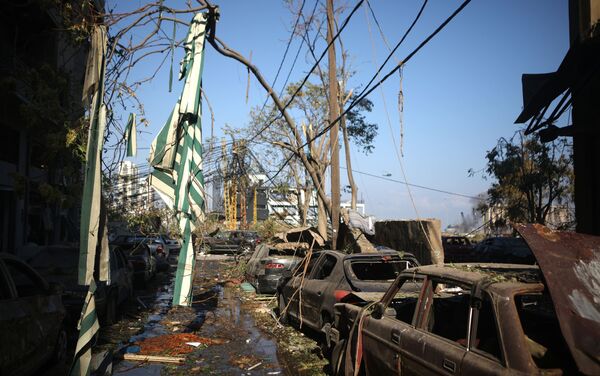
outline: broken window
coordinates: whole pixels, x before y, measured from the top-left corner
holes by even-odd
[[[293,249],[284,249],[270,248],[268,254],[268,256],[276,256],[274,257],[281,256],[299,256],[301,255],[301,251]]]
[[[322,261],[315,270],[315,274],[313,275],[312,279],[317,279],[321,280],[326,278],[330,275],[334,268],[336,264],[337,260],[334,256],[329,255],[325,255]]]
[[[351,260],[351,269],[358,280],[373,281],[377,280],[382,281],[394,281],[400,272],[408,268],[408,262],[397,260],[393,261],[373,260],[366,261],[360,260]]]
[[[293,274],[296,275],[302,275],[302,273],[304,273],[305,268],[306,265],[306,272],[306,276],[310,275],[311,272],[314,267],[319,259],[320,253],[314,252],[313,253],[309,253],[300,263],[298,263],[295,269]],[[309,262],[307,267],[305,262]]]
[[[576,368],[567,346],[562,335],[557,317],[550,296],[546,293],[537,293],[535,294],[525,294],[515,296],[515,302],[525,337],[527,347],[535,363],[538,367],[543,369],[558,368],[575,372]]]
[[[468,323],[470,300],[470,294],[466,293],[461,286],[451,284],[447,281],[440,281],[427,279],[425,283],[421,301],[419,307],[419,316],[417,319],[417,326],[430,332],[466,347],[467,343]]]
[[[393,300],[390,302],[389,307],[395,309],[395,318],[410,325],[412,322],[417,304],[419,292],[422,287],[422,280],[413,279],[402,281],[399,289],[396,293]]]
[[[484,355],[488,355],[499,361],[502,359],[501,347],[499,341],[498,332],[495,315],[491,299],[487,293],[486,293],[479,309],[478,310],[478,324],[475,332],[475,337],[471,342],[471,350],[484,353]]]

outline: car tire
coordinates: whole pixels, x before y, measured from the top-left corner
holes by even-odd
[[[289,320],[288,314],[286,309],[287,307],[287,303],[286,305],[285,299],[281,293],[279,294],[278,295],[278,302],[279,318],[279,322],[282,324],[288,324]]]
[[[110,325],[114,324],[117,320],[117,296],[114,291],[109,293],[108,298],[106,304],[104,315],[104,320],[103,320],[105,325]]]
[[[51,364],[63,363],[66,359],[68,340],[67,333],[65,327],[61,324],[57,337],[57,339],[50,361]]]
[[[146,275],[138,275],[134,277],[133,282],[134,287],[138,289],[145,289],[147,285]]]

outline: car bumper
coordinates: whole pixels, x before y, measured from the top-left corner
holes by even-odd
[[[282,276],[281,274],[270,275],[259,275],[256,282],[257,286],[256,287],[257,292],[262,293],[276,293],[279,280]]]

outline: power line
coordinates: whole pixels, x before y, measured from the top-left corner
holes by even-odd
[[[389,72],[371,88],[367,90],[367,87],[357,96],[343,113],[336,119],[311,139],[304,143],[299,149],[300,149],[309,144],[309,143],[322,136],[327,132],[361,101],[364,99],[388,79],[391,75],[395,73],[414,56],[423,47],[436,35],[461,11],[472,1],[470,0],[466,0],[439,26],[415,49],[393,69]],[[373,78],[370,82],[374,80]]]
[[[308,140],[295,150],[299,151],[307,145],[325,134],[362,100],[370,94],[405,64],[424,46],[436,35],[461,11],[466,7],[471,0],[465,0],[462,4],[415,49],[393,69],[387,74],[374,86],[365,92],[366,88],[361,93],[348,107],[341,115],[313,137]],[[284,164],[280,169],[279,173],[291,159],[292,158],[288,158]],[[261,130],[261,133],[272,124],[272,122]],[[332,41],[332,43],[342,30],[341,28]],[[358,5],[363,4],[361,0]],[[358,8],[354,7],[353,11]]]
[[[486,199],[480,197],[463,194],[426,186],[409,183],[408,182],[374,174],[360,171],[352,169],[353,172],[364,175],[396,183],[407,185],[413,187],[450,195],[472,199],[482,201]],[[342,166],[341,169],[348,169]]]
[[[324,50],[321,55],[313,65],[309,71],[301,82],[301,83],[286,103],[283,108],[279,110],[279,115],[267,123],[258,133],[251,138],[249,142],[251,142],[274,123],[282,117],[284,112],[290,105],[306,83],[310,77],[313,72],[327,53],[329,49],[335,42],[341,33],[347,25],[354,14],[362,4],[365,0],[360,0],[354,7],[342,24],[341,28],[337,32]],[[336,123],[333,121],[332,125]]]
[[[301,37],[301,42],[299,47],[296,53],[294,60],[286,78],[280,92],[280,96],[282,95],[288,82],[296,63],[300,52],[305,41],[305,39]],[[308,32],[308,28],[312,22],[319,1],[317,0],[312,10],[311,15],[309,19],[309,23],[305,26],[305,33],[307,36]],[[303,15],[301,11],[298,16],[301,17],[305,22],[305,20]]]

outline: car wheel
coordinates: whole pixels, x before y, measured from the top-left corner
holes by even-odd
[[[106,305],[105,313],[104,318],[104,322],[106,325],[110,325],[114,324],[117,320],[117,297],[115,293],[111,292],[108,297],[108,299]]]
[[[278,302],[279,318],[279,322],[282,324],[287,324],[289,320],[288,321],[287,305],[285,301],[285,299],[282,294],[278,294]]]
[[[51,359],[50,360],[52,364],[60,363],[65,361],[66,357],[67,349],[67,345],[68,341],[66,329],[61,325]]]

